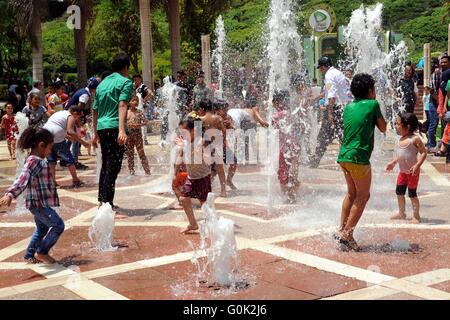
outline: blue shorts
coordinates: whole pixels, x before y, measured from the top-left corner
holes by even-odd
[[[75,162],[74,158],[71,152],[70,151],[70,144],[68,140],[65,140],[65,141],[58,143],[53,144],[51,152],[48,156],[47,159],[48,163],[52,164],[56,164],[57,162],[58,157],[60,157],[61,161],[65,163],[67,165],[73,165]]]

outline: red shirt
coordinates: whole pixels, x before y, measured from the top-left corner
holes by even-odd
[[[15,117],[13,116],[9,118],[8,119],[6,114],[2,119],[2,128],[4,128],[6,137],[7,140],[12,141],[10,140],[15,140],[15,134],[18,133],[18,129],[17,125],[15,121]]]

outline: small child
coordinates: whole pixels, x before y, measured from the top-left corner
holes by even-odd
[[[134,149],[136,148],[137,152],[139,156],[144,170],[146,175],[150,175],[150,167],[144,149],[142,132],[141,128],[146,125],[147,125],[148,121],[145,117],[144,113],[136,108],[139,104],[139,99],[137,96],[133,96],[130,101],[129,105],[130,107],[128,111],[127,118],[127,124],[129,131],[128,139],[127,144],[127,152],[128,164],[129,170],[131,175],[135,175],[134,160]]]
[[[174,178],[172,182],[172,189],[176,196],[180,206],[182,206],[180,199],[183,187],[186,182],[188,175],[185,164],[184,165],[183,158],[184,157],[183,150],[184,142],[183,137],[177,137],[174,142],[176,149],[176,157],[174,167]],[[179,129],[184,129],[186,125],[186,121],[182,120],[179,125]]]
[[[39,127],[43,127],[48,119],[51,115],[44,106],[41,105],[42,101],[40,101],[40,97],[36,92],[31,92],[28,99],[29,105],[24,107],[22,111],[26,116],[29,120],[29,125],[37,128]]]
[[[397,180],[397,186],[396,191],[399,208],[399,213],[391,217],[391,219],[406,219],[405,206],[405,194],[407,189],[413,208],[413,218],[411,223],[417,224],[421,222],[419,213],[420,205],[417,195],[417,190],[420,174],[420,168],[426,159],[427,153],[426,149],[420,137],[414,134],[418,130],[420,125],[416,116],[412,113],[403,113],[397,117],[395,125],[397,132],[401,137],[397,142],[396,149],[396,153],[394,158],[386,167],[386,171],[392,171],[396,164],[399,164],[400,171]],[[420,153],[419,159],[416,155]]]
[[[0,200],[0,207],[5,206],[10,206],[13,199],[17,198],[20,194],[26,191],[26,206],[33,215],[36,224],[36,228],[26,251],[24,259],[30,263],[34,263],[43,262],[47,264],[52,264],[56,262],[49,254],[50,249],[54,246],[65,228],[64,223],[58,214],[52,207],[59,207],[59,200],[54,180],[47,162],[45,159],[50,153],[53,145],[53,135],[45,129],[39,128],[29,127],[22,134],[18,142],[18,147],[24,150],[31,149],[31,153],[26,162],[21,174]]]
[[[53,94],[49,97],[48,106],[48,113],[52,115],[56,112],[64,110],[63,98],[62,97],[64,93],[65,87],[63,82],[56,82],[54,85],[55,93]]]
[[[184,151],[186,168],[188,176],[182,190],[180,200],[190,224],[181,233],[186,234],[199,229],[195,218],[192,206],[191,198],[198,198],[202,206],[207,199],[208,193],[211,193],[211,159],[209,159],[207,153],[203,152],[205,143],[203,139],[195,139],[194,133],[195,129],[195,121],[202,121],[198,115],[193,114],[187,118],[182,133],[184,139],[188,142]]]
[[[18,132],[18,128],[15,119],[14,112],[13,114],[14,109],[13,105],[9,102],[6,106],[6,114],[2,117],[1,124],[1,128],[4,132],[7,141],[7,145],[10,157],[10,161],[15,159],[16,139],[16,133]]]
[[[279,159],[278,178],[282,192],[288,196],[288,203],[292,204],[296,202],[297,192],[300,186],[300,182],[298,178],[299,170],[299,159],[300,147],[296,135],[301,129],[296,125],[294,117],[289,110],[289,92],[285,91],[279,91],[274,94],[273,100],[273,104],[275,111],[273,118],[273,124],[275,129],[279,130]]]

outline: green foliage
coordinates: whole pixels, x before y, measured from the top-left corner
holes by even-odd
[[[42,37],[44,65],[44,73],[47,79],[49,78],[53,78],[56,73],[60,71],[66,73],[71,71],[76,72],[76,64],[73,31],[66,27],[66,18],[60,18],[42,24]]]
[[[433,51],[446,51],[447,47],[448,24],[449,20],[448,17],[446,23],[442,23],[442,19],[444,11],[444,8],[436,8],[430,15],[417,17],[402,25],[401,30],[405,35],[411,37],[417,46],[415,54],[419,54],[420,58],[423,54],[423,44],[429,42]],[[415,61],[415,56],[412,56],[413,61]]]

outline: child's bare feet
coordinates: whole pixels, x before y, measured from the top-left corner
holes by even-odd
[[[227,197],[227,195],[226,191],[223,190],[221,191],[219,196],[225,198]]]
[[[410,222],[412,224],[420,224],[421,220],[420,222],[420,218],[416,218],[414,216]]]
[[[186,234],[190,233],[197,230],[198,230],[198,225],[192,226],[193,225],[188,225],[187,228],[186,228],[179,233]]]
[[[391,219],[392,220],[402,220],[406,219],[406,214],[402,213],[398,213],[395,215],[391,216],[390,220]]]
[[[56,260],[49,255],[48,254],[44,254],[36,253],[36,258],[41,261],[45,264],[52,264],[56,263]]]

